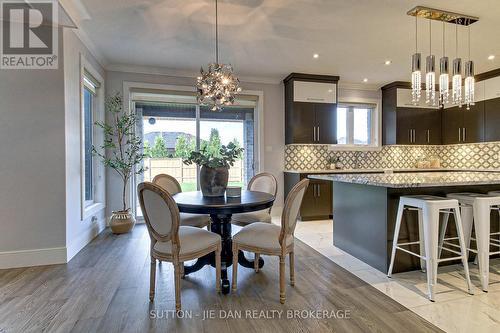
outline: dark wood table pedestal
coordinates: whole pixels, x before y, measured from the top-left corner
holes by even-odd
[[[242,191],[242,198],[228,198],[224,197],[214,198],[203,198],[199,192],[185,192],[177,194],[174,197],[181,212],[200,214],[209,214],[211,218],[211,231],[220,235],[222,239],[221,266],[221,289],[223,294],[227,294],[230,290],[230,286],[227,274],[227,269],[231,266],[233,261],[232,246],[232,229],[231,218],[234,213],[241,213],[261,210],[271,207],[274,201],[274,196],[262,192]],[[215,258],[213,253],[212,253],[196,260],[194,264],[184,266],[184,274],[188,275],[201,269],[207,265],[215,266]],[[247,259],[242,251],[238,252],[238,263],[244,267],[254,269],[254,261]],[[263,268],[264,260],[259,257],[259,268]]]

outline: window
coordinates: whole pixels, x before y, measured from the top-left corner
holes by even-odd
[[[337,111],[337,145],[356,146],[377,146],[376,127],[376,106],[369,104],[356,104],[339,104]]]
[[[94,142],[93,128],[94,118],[94,109],[96,90],[96,86],[91,79],[86,76],[84,78],[83,106],[84,134],[84,165],[85,193],[85,199],[86,205],[92,204],[94,200],[94,163],[92,153],[92,146]]]

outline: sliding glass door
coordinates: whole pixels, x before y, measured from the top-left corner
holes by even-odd
[[[254,114],[255,108],[251,105],[233,106],[224,108],[222,112],[212,112],[209,108],[191,103],[177,103],[142,101],[136,101],[134,106],[139,119],[138,131],[143,137],[145,158],[143,164],[145,170],[144,174],[137,176],[136,184],[145,181],[151,181],[157,174],[168,174],[176,178],[181,185],[183,191],[195,191],[199,188],[198,169],[195,165],[186,165],[181,161],[193,151],[203,149],[213,154],[217,154],[222,145],[226,145],[232,142],[245,149],[241,157],[230,170],[229,181],[231,185],[245,186],[254,174],[254,155],[255,137]],[[143,217],[136,197],[136,217]]]

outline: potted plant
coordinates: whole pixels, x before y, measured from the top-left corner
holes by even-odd
[[[105,122],[95,122],[95,125],[102,129],[104,133],[104,143],[99,147],[92,146],[92,150],[94,155],[99,157],[104,165],[116,171],[122,179],[122,205],[121,209],[117,211],[113,211],[109,224],[113,233],[118,234],[129,232],[135,226],[135,218],[127,206],[126,197],[127,186],[130,180],[134,175],[143,173],[144,169],[141,163],[144,157],[141,138],[135,134],[137,119],[136,114],[132,112],[127,113],[123,112],[123,99],[120,93],[106,97],[105,106],[106,112],[110,113],[112,120],[110,124]]]
[[[215,197],[224,196],[227,187],[229,175],[229,168],[234,165],[235,160],[240,157],[243,150],[243,148],[239,148],[232,142],[225,146],[223,144],[217,154],[207,152],[206,148],[204,148],[199,151],[192,151],[187,158],[182,161],[187,165],[196,164],[201,166],[200,175],[200,185],[203,196],[210,197]]]

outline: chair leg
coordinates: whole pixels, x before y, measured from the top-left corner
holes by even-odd
[[[175,303],[176,311],[182,310],[181,309],[181,295],[180,291],[181,287],[180,263],[178,262],[174,262],[174,270],[175,290]]]
[[[285,256],[281,255],[279,258],[280,263],[279,264],[279,270],[280,290],[280,303],[283,304],[285,303],[286,297],[285,275]]]
[[[216,291],[219,292],[221,291],[221,245],[219,244],[215,253],[216,267]]]
[[[183,280],[185,278],[184,267],[184,262],[180,262],[180,275]]]
[[[464,271],[469,294],[473,294],[472,286],[470,278],[468,263],[468,255],[467,248],[465,244],[465,241],[462,221],[460,213],[457,207],[454,211],[455,222],[459,241],[460,246],[462,255],[462,262],[464,267]]]
[[[233,264],[232,283],[232,290],[234,293],[237,289],[237,280],[238,260],[238,248],[236,243],[234,241],[233,243],[233,250],[232,248],[233,254]]]
[[[391,255],[391,259],[389,269],[387,274],[389,278],[390,277],[392,276],[393,267],[395,258],[396,250],[399,234],[402,219],[403,215],[404,206],[400,201],[398,208],[394,233],[392,251]]]
[[[418,215],[419,238],[419,248],[420,256],[424,258],[420,258],[420,263],[421,271],[424,272],[426,271],[426,263],[425,256],[424,232],[423,231],[423,220],[422,211],[420,208],[417,213]]]
[[[424,219],[424,241],[426,257],[426,265],[427,281],[429,293],[429,299],[434,302],[435,298],[435,286],[437,282],[438,255],[439,235],[439,211],[436,209],[424,207],[423,211]]]
[[[446,235],[447,225],[448,227],[449,218],[451,214],[449,211],[446,211],[443,215],[444,217],[443,222],[441,225],[439,237],[438,256],[438,258],[441,258],[442,252],[442,248],[444,244],[444,239]]]
[[[477,249],[478,253],[477,255],[479,267],[479,275],[483,291],[488,292],[489,277],[490,235],[490,207],[478,203],[473,206],[474,224],[476,236]]]
[[[150,301],[154,301],[155,291],[156,271],[156,259],[152,257],[151,256],[150,271],[150,290],[149,297]]]
[[[259,263],[260,255],[259,253],[255,253],[254,260],[254,269],[257,274],[259,271]]]
[[[289,254],[290,274],[290,285],[293,286],[295,285],[294,265],[294,252],[290,252]]]

